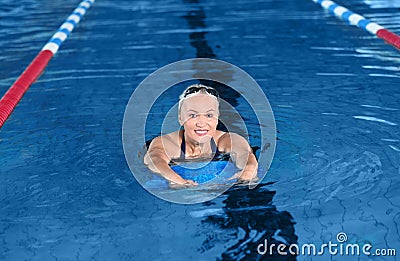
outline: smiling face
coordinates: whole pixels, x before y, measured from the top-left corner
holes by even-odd
[[[193,96],[184,99],[182,103],[179,115],[179,120],[180,124],[184,126],[186,136],[185,137],[196,143],[203,143],[209,141],[215,133],[218,122],[219,111],[218,106],[218,101],[213,97],[209,95],[200,93]]]

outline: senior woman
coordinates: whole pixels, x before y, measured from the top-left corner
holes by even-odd
[[[239,178],[240,181],[245,182],[255,181],[257,178],[257,172],[258,164],[255,156],[246,139],[239,135],[234,133],[225,132],[215,129],[217,128],[219,113],[219,94],[214,88],[199,84],[195,84],[190,86],[180,95],[178,117],[179,122],[183,129],[161,136],[157,137],[152,141],[144,158],[144,162],[150,170],[159,174],[163,177],[168,180],[171,187],[185,187],[198,185],[195,181],[184,179],[172,169],[169,164],[175,160],[206,158],[212,158],[221,153],[229,153],[234,161],[237,168],[241,170],[231,178]]]

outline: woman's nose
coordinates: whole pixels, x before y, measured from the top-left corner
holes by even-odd
[[[196,125],[199,126],[203,126],[205,123],[205,116],[201,115],[200,114],[197,118]]]

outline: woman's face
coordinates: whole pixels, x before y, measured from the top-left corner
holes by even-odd
[[[218,108],[218,101],[214,98],[206,94],[198,94],[187,98],[182,102],[181,109],[179,116],[179,120],[180,124],[184,126],[186,137],[190,139],[194,142],[203,143],[208,142],[215,133],[218,122],[219,109]]]

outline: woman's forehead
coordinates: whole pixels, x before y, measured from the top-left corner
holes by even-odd
[[[182,110],[186,111],[191,110],[193,110],[199,112],[206,112],[212,109],[217,111],[218,109],[218,101],[214,98],[208,95],[203,94],[199,94],[191,97],[186,98],[183,102],[182,106]]]

